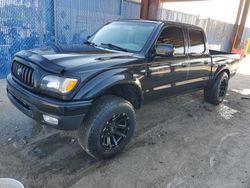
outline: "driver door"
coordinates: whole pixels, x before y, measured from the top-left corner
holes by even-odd
[[[167,56],[159,56],[158,57],[156,53],[148,64],[147,72],[148,78],[147,76],[147,81],[145,93],[145,100],[155,98],[162,97],[175,94],[185,89],[186,82],[188,78],[188,57],[186,51],[186,47],[183,28],[175,26],[169,26],[163,29],[159,37],[156,42],[155,47],[159,44],[170,44],[174,46],[174,54]]]

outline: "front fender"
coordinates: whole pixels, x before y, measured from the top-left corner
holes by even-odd
[[[108,89],[116,85],[125,84],[132,84],[137,87],[142,97],[142,93],[141,84],[138,78],[133,78],[133,75],[129,74],[126,68],[120,68],[122,69],[118,69],[106,71],[93,78],[86,83],[80,90],[75,97],[75,99],[92,99],[97,97],[102,93]]]

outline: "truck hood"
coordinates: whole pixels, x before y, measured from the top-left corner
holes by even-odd
[[[18,52],[15,56],[16,57],[22,58],[26,60],[39,66],[49,72],[57,73],[61,73],[69,70],[83,68],[86,70],[96,68],[100,69],[108,66],[114,66],[121,63],[121,61],[130,59],[136,59],[133,57],[133,53],[122,52],[86,45],[72,45],[70,46],[57,46],[44,48],[40,48],[31,50],[26,50]],[[97,66],[98,63],[98,68]]]

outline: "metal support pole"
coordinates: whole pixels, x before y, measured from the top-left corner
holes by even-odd
[[[239,47],[240,45],[243,34],[244,31],[247,18],[250,4],[250,0],[246,0],[245,3],[242,15],[241,21],[239,26],[237,35],[235,43],[235,47]]]
[[[245,0],[240,0],[239,7],[238,6],[238,11],[235,23],[233,30],[233,32],[231,40],[230,51],[232,51],[235,45],[237,33],[238,33],[239,24],[242,12],[243,5]]]
[[[140,15],[141,19],[157,19],[158,17],[158,10],[160,2],[160,0],[142,0],[141,5],[141,13]]]
[[[53,21],[54,25],[54,30],[53,28],[54,34],[54,42],[56,46],[58,43],[58,30],[57,19],[58,21],[57,14],[57,3],[56,5],[57,1],[58,0],[53,0],[53,13],[54,23]]]
[[[160,0],[149,0],[149,8],[148,15],[148,19],[152,19],[154,20],[158,18],[158,10],[160,2]]]
[[[140,18],[143,19],[148,19],[148,14],[149,4],[149,0],[142,0],[141,3],[141,7]]]
[[[55,43],[55,25],[54,20],[55,22],[55,17],[54,10],[55,12],[54,4],[54,0],[46,0],[44,1],[45,5],[44,9],[45,13],[45,20],[46,26],[45,24],[46,32],[45,36],[46,38],[46,42],[50,45]]]

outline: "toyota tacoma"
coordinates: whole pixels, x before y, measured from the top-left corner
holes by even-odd
[[[200,27],[176,22],[139,20],[112,21],[105,25],[85,40],[84,44],[78,45],[58,45],[37,49],[23,51],[16,53],[11,66],[11,72],[7,78],[7,91],[10,101],[21,111],[38,122],[61,130],[77,130],[79,143],[85,151],[93,157],[99,159],[112,157],[119,153],[127,144],[133,134],[136,122],[135,109],[140,109],[142,105],[155,99],[195,90],[204,90],[205,101],[217,105],[221,103],[226,95],[229,80],[236,72],[240,58],[238,55],[217,51],[209,50],[207,41],[204,31]]]

